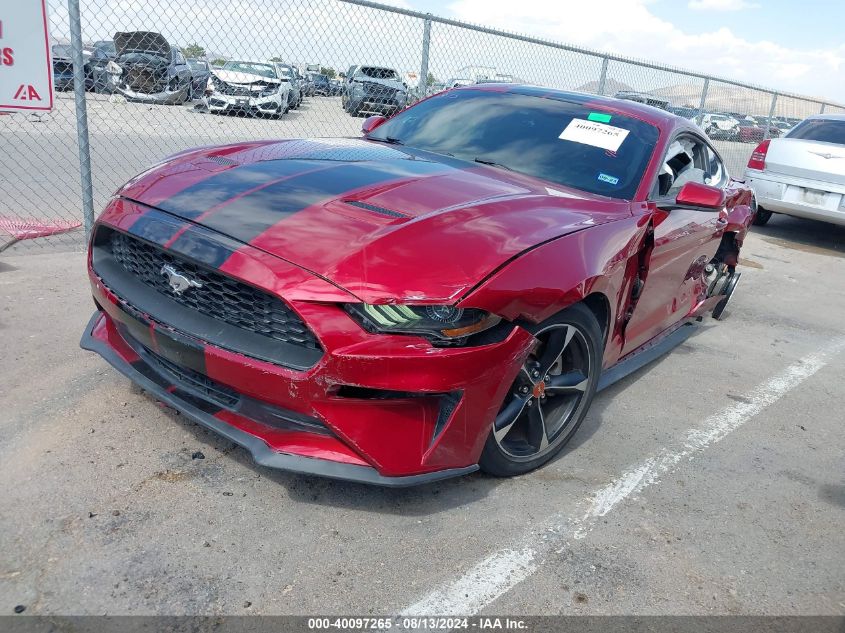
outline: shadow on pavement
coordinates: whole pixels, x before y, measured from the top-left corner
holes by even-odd
[[[765,226],[752,226],[752,232],[758,235],[768,243],[788,249],[829,256],[845,257],[845,227],[829,223],[814,220],[795,218],[779,214],[775,214]],[[784,255],[787,260],[788,251],[784,251]]]

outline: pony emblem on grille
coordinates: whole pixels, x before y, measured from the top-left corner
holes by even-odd
[[[170,287],[175,294],[180,295],[187,290],[194,288],[201,288],[203,284],[192,279],[179,272],[171,264],[164,264],[161,269],[161,274],[166,276]]]

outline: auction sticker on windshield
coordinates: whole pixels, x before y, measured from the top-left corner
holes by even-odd
[[[50,111],[53,106],[52,72],[47,25],[45,0],[32,0],[25,2],[0,2],[0,111]]]
[[[629,133],[629,130],[595,121],[590,121],[574,117],[558,138],[605,149],[609,151],[616,152]]]

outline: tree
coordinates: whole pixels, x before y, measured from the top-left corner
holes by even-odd
[[[215,59],[210,62],[212,66],[221,66],[226,63],[226,60],[222,58],[219,58]]]
[[[278,57],[279,56],[275,56],[269,59],[271,60],[268,61],[280,63],[283,62],[282,58]]]
[[[326,75],[329,79],[333,79],[338,75],[335,69],[331,67],[320,67],[320,74]]]
[[[193,43],[181,48],[181,50],[184,56],[190,58],[196,58],[205,56],[205,49],[201,46],[196,43]]]
[[[432,72],[429,71],[427,76],[426,83],[427,87],[430,87],[436,83],[437,81],[435,77]]]

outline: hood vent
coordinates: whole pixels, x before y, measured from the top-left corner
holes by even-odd
[[[207,160],[221,166],[232,166],[240,164],[232,159],[222,156],[207,156]]]
[[[408,215],[378,206],[354,200],[344,200],[343,202],[348,205],[364,209],[383,215],[394,218],[405,218],[409,217]]]

